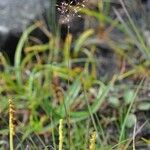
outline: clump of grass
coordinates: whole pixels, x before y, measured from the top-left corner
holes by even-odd
[[[96,68],[95,51],[97,47],[96,43],[99,43],[99,38],[103,40],[107,39],[106,44],[117,53],[120,58],[128,64],[131,60],[129,53],[123,51],[126,49],[130,49],[130,44],[126,43],[121,43],[113,41],[109,36],[109,32],[114,28],[122,29],[117,19],[113,20],[104,14],[106,6],[105,1],[99,0],[99,9],[100,13],[94,10],[89,10],[88,8],[76,9],[86,15],[96,18],[100,23],[101,30],[97,30],[104,32],[106,36],[98,36],[99,34],[95,29],[91,28],[85,31],[79,35],[78,39],[74,39],[73,35],[68,33],[63,43],[60,42],[60,37],[57,37],[50,34],[49,41],[48,43],[39,44],[30,42],[28,35],[36,28],[40,25],[33,25],[24,33],[20,40],[16,50],[15,61],[15,66],[10,65],[0,53],[0,63],[4,67],[4,71],[0,73],[0,92],[1,106],[0,113],[7,109],[5,107],[6,99],[6,95],[13,96],[15,99],[17,107],[22,110],[27,110],[27,114],[23,112],[23,115],[27,117],[26,121],[22,123],[23,125],[18,128],[20,132],[25,131],[26,135],[19,136],[22,144],[18,143],[18,148],[27,140],[31,140],[33,143],[29,143],[30,149],[32,147],[39,149],[40,143],[37,145],[35,144],[36,140],[31,136],[36,133],[40,139],[39,132],[46,136],[51,134],[51,129],[54,129],[54,133],[53,144],[55,144],[55,128],[59,123],[59,150],[65,149],[69,149],[73,150],[78,149],[86,149],[87,147],[91,150],[95,150],[96,148],[104,150],[103,147],[107,146],[107,149],[124,145],[130,137],[127,133],[128,132],[126,123],[129,115],[133,112],[132,107],[136,110],[136,101],[135,96],[138,97],[139,86],[133,97],[129,96],[130,103],[124,103],[123,91],[128,90],[122,86],[124,86],[130,89],[137,88],[136,84],[134,85],[126,84],[122,79],[130,80],[129,77],[137,72],[140,68],[130,64],[131,71],[125,63],[121,67],[123,68],[119,76],[115,76],[108,84],[102,78],[96,79]],[[14,106],[11,99],[9,103],[10,115],[9,127],[10,131],[10,149],[13,150],[13,137],[15,133],[14,116]],[[72,136],[65,137],[63,125],[63,120],[59,118],[69,118],[69,133]],[[118,105],[112,108],[107,100],[113,96],[111,104],[114,104],[116,99],[118,101]],[[88,131],[93,129],[97,132],[93,132],[90,141],[89,138]],[[21,57],[24,46],[25,57]],[[66,17],[63,23],[69,24]],[[74,6],[69,6],[69,9],[74,9]],[[44,146],[46,146],[46,141],[45,143],[41,140]],[[1,134],[6,129],[1,129]],[[132,78],[131,81],[139,81]],[[110,127],[112,131],[108,130],[109,125]],[[96,141],[96,133],[97,135],[97,144]],[[74,14],[79,17],[77,13]],[[120,60],[118,64],[122,63]],[[143,86],[145,90],[147,87]],[[126,147],[129,146],[128,142]],[[119,80],[119,82],[114,82]]]

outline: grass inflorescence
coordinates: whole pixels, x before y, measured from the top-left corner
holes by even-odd
[[[10,143],[9,141],[10,145],[10,150],[14,150],[14,144],[13,137],[15,134],[15,126],[14,122],[15,118],[15,113],[14,115],[15,111],[14,105],[11,99],[9,99],[9,133]]]

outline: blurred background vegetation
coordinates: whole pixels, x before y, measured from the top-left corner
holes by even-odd
[[[108,150],[112,149],[125,150],[136,150],[149,149],[150,127],[149,121],[150,101],[150,53],[149,8],[148,3],[138,0],[120,0],[116,1],[112,0],[94,0],[59,2],[52,0],[51,7],[47,13],[47,25],[40,20],[25,30],[20,39],[16,48],[14,60],[14,64],[11,64],[7,57],[5,57],[1,52],[0,57],[1,72],[0,70],[0,145],[1,149],[9,149],[9,128],[8,99],[11,98],[15,107],[14,121],[16,132],[14,138],[14,144],[15,150],[36,149],[40,150],[45,149],[58,149],[59,139],[58,126],[60,118],[64,120],[64,135],[63,150],[81,150],[89,149],[89,141],[93,132],[96,131],[96,150]],[[36,40],[31,39],[32,32],[38,28],[45,34],[47,40],[43,42],[39,37],[34,37]]]

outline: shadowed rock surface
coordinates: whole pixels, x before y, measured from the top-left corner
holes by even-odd
[[[25,28],[31,24],[31,23],[37,19],[41,19],[44,17],[42,16],[45,12],[47,8],[48,9],[50,6],[50,1],[48,0],[1,0],[0,3],[0,51],[3,50],[5,50],[8,55],[12,55],[14,52],[15,47],[21,34]]]

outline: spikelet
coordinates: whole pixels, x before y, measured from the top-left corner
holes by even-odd
[[[93,132],[91,137],[90,142],[89,150],[95,150],[96,148],[96,132]]]
[[[12,135],[15,135],[15,124],[14,126],[15,114],[14,116],[15,111],[14,106],[11,99],[9,99],[9,125],[10,133],[12,133]]]
[[[9,129],[10,143],[10,150],[11,150],[15,149],[13,147],[13,137],[15,134],[15,127],[14,123],[15,119],[15,114],[14,116],[15,111],[14,106],[11,99],[9,99]]]
[[[62,150],[63,144],[63,138],[64,140],[63,133],[63,119],[60,119],[59,124],[59,150]]]

